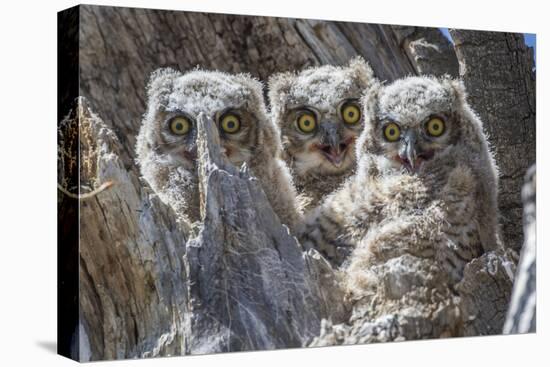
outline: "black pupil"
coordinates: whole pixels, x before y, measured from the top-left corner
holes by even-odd
[[[353,111],[349,111],[348,115],[349,117],[353,117],[354,116],[354,112]]]
[[[311,122],[309,119],[305,119],[304,121],[304,125],[307,126],[309,126]]]
[[[229,129],[233,129],[235,126],[235,122],[231,120],[229,122],[228,120],[227,126]]]
[[[396,132],[394,128],[391,128],[389,131],[389,135],[391,136],[395,135]]]
[[[440,129],[440,125],[438,123],[434,123],[433,125],[433,129],[437,131]]]
[[[177,122],[175,126],[175,129],[179,131],[183,130],[183,128],[184,128],[182,123],[181,122]]]

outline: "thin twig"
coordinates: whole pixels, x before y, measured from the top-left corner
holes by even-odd
[[[99,187],[88,193],[82,194],[74,194],[70,192],[59,184],[57,185],[59,190],[69,197],[75,199],[81,200],[85,200],[95,196],[98,194],[114,185],[116,183],[113,181],[107,181],[100,185]]]

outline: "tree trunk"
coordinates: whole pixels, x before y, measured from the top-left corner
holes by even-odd
[[[439,76],[447,74],[454,77],[458,76],[459,67],[457,58],[451,42],[436,28],[415,27],[407,26],[391,26],[401,47],[414,67],[417,74],[430,74]]]
[[[250,177],[248,170],[245,165],[239,170],[224,160],[220,147],[218,129],[213,120],[202,115],[202,122],[198,123],[199,184],[201,192],[201,209],[202,225],[199,235],[187,244],[185,261],[188,268],[191,322],[190,327],[190,353],[205,353],[269,349],[302,346],[319,333],[321,316],[328,317],[327,312],[321,310],[320,294],[315,281],[309,274],[307,257],[295,237],[291,236],[287,227],[282,225],[257,180]]]
[[[504,329],[504,333],[508,334],[521,333],[536,332],[536,167],[532,166],[526,176],[525,184],[522,191],[522,196],[524,207],[524,214],[523,218],[525,239],[518,268],[518,272]]]
[[[510,33],[469,31],[452,29],[450,33],[454,41],[456,53],[460,64],[460,75],[464,80],[469,95],[468,100],[482,120],[490,142],[496,154],[496,160],[500,170],[500,182],[499,203],[504,242],[506,246],[519,252],[523,242],[521,189],[525,172],[536,160],[535,91],[535,75],[532,49],[525,47],[523,35]]]
[[[448,285],[447,276],[439,267],[433,265],[433,259],[420,258],[410,254],[403,255],[389,260],[382,264],[366,269],[373,288],[369,294],[354,303],[350,318],[347,322],[339,324],[324,321],[319,336],[312,341],[311,346],[321,346],[440,338],[445,337],[491,335],[501,334],[512,289],[517,260],[514,252],[508,249],[488,252],[468,263],[465,268],[462,280],[455,286]]]
[[[119,8],[83,5],[77,8],[79,35],[76,45],[79,63],[77,91],[64,96],[60,106],[59,145],[59,229],[69,242],[58,247],[79,259],[72,269],[79,269],[79,314],[67,328],[72,331],[73,349],[81,360],[114,359],[222,351],[264,349],[430,337],[450,323],[459,325],[462,335],[493,334],[501,331],[514,272],[514,255],[508,252],[489,253],[467,265],[459,300],[449,296],[439,319],[425,312],[431,305],[413,315],[399,312],[368,320],[357,308],[351,317],[343,307],[338,275],[316,251],[303,252],[300,244],[277,219],[256,180],[244,168],[239,170],[225,162],[216,145],[217,133],[207,121],[199,133],[201,206],[204,220],[197,236],[175,222],[174,215],[139,177],[134,154],[135,141],[146,105],[145,88],[150,72],[165,65],[185,71],[196,66],[230,72],[248,72],[264,81],[273,73],[327,63],[342,64],[359,54],[369,61],[379,79],[390,80],[416,73],[456,74],[457,59],[445,38],[434,29],[309,20]],[[509,76],[509,64],[497,61],[504,85],[489,75],[483,85],[488,94],[479,92],[472,64],[484,62],[456,39],[458,32],[454,34],[462,74],[469,85],[473,104],[488,123],[502,174],[504,200],[501,204],[507,242],[518,240],[513,228],[516,205],[515,179],[534,157],[534,94],[525,63],[519,60]],[[512,116],[526,116],[515,124],[493,105],[511,110],[509,105],[503,106],[500,91],[516,91],[531,109],[514,109]],[[502,60],[506,55],[489,42],[490,56]],[[406,280],[406,274],[383,273],[395,281]],[[509,48],[519,58],[525,50],[515,43]],[[409,274],[415,266],[403,259]],[[516,153],[507,153],[510,143]],[[71,100],[76,94],[86,99]],[[501,286],[495,294],[495,281]],[[508,135],[523,135],[520,140]],[[61,347],[69,342],[60,339]]]
[[[161,203],[139,179],[135,172],[126,169],[120,158],[122,147],[114,133],[88,107],[85,100],[78,99],[73,111],[61,125],[61,134],[68,139],[75,134],[80,139],[74,139],[80,149],[67,151],[70,161],[78,162],[80,185],[72,192],[83,195],[85,188],[90,190],[110,181],[113,186],[86,199],[78,200],[63,194],[63,200],[77,202],[79,207],[78,223],[80,251],[79,260],[79,333],[80,360],[113,359],[183,353],[186,349],[186,340],[182,337],[186,322],[187,291],[185,286],[186,270],[183,261],[185,250],[186,235],[176,224],[174,215],[169,208]],[[62,172],[71,170],[66,163],[60,167]],[[64,186],[71,193],[72,187]]]

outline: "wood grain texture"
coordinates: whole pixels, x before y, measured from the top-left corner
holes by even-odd
[[[499,250],[486,253],[467,264],[461,281],[455,286],[449,285],[448,276],[439,266],[434,266],[433,261],[408,254],[397,257],[369,269],[372,281],[372,290],[370,294],[355,302],[349,320],[339,324],[324,322],[319,336],[312,341],[311,346],[322,346],[411,340],[466,336],[492,335],[501,334],[509,303],[517,260],[513,250]]]
[[[203,121],[198,124],[198,154],[202,158],[199,165],[199,176],[201,191],[201,209],[203,224],[199,235],[187,244],[186,263],[189,270],[189,286],[191,323],[190,328],[192,333],[190,353],[204,353],[272,349],[302,346],[318,334],[322,312],[319,292],[309,274],[307,263],[300,244],[279,221],[258,181],[251,177],[246,166],[238,169],[225,160],[220,148],[218,129],[212,119],[202,116]]]
[[[536,134],[535,75],[532,49],[526,47],[522,34],[470,31],[451,29],[450,33],[453,39],[460,67],[460,75],[463,79],[469,95],[468,102],[481,117],[490,142],[496,155],[496,160],[500,170],[499,208],[501,213],[501,221],[505,245],[519,251],[523,243],[521,189],[525,172],[536,160]]]
[[[536,287],[536,246],[536,166],[532,166],[526,175],[525,182],[522,192],[523,205],[523,221],[525,238],[517,273],[517,279],[514,285],[513,292],[504,327],[504,333],[508,334],[536,332],[536,300],[537,296]]]
[[[120,158],[122,150],[121,144],[110,128],[89,109],[85,100],[80,98],[76,115],[80,129],[79,159],[80,163],[80,185],[93,188],[108,180],[114,182],[113,186],[90,199],[79,202],[80,258],[80,360],[119,359],[185,353],[187,342],[184,331],[187,321],[186,306],[187,302],[186,271],[183,261],[187,236],[176,224],[174,215],[138,178],[135,173],[126,169]]]
[[[442,33],[439,29],[435,28],[404,26],[391,26],[399,44],[409,59],[417,74],[449,75],[457,78],[459,69],[457,57],[452,44]]]

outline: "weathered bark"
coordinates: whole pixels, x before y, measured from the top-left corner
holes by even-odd
[[[414,73],[414,69],[405,55],[401,51],[397,42],[389,26],[358,23],[322,21],[318,20],[301,20],[285,19],[295,24],[296,29],[308,47],[305,52],[313,52],[319,64],[327,64],[340,65],[347,64],[352,57],[359,55],[368,60],[376,76],[380,79],[390,81]]]
[[[501,334],[509,304],[516,272],[517,256],[512,249],[493,251],[485,254],[469,263],[465,268],[463,279],[456,287],[460,298],[459,305],[462,322],[462,335],[467,336],[492,335]]]
[[[391,26],[394,32],[398,42],[414,67],[417,74],[449,75],[457,78],[459,67],[458,62],[452,43],[436,28],[416,27],[408,26]]]
[[[319,338],[314,339],[310,346],[319,346],[426,339],[456,336],[490,335],[501,334],[512,288],[516,260],[513,251],[490,251],[466,265],[463,278],[456,286],[448,285],[447,275],[439,267],[434,265],[433,259],[423,259],[408,254],[393,259],[369,269],[375,285],[372,293],[355,303],[350,320],[339,325],[324,321]]]
[[[189,270],[191,353],[204,353],[269,349],[301,346],[318,334],[322,315],[320,297],[314,282],[308,273],[308,267],[300,245],[274,213],[258,181],[250,176],[246,165],[239,170],[224,159],[220,147],[218,129],[212,119],[202,116],[198,134],[199,176],[201,196],[202,227],[198,236],[187,244],[186,263]]]
[[[67,138],[64,142],[66,148],[69,139],[78,146],[79,150],[70,149],[71,156],[60,167],[62,176],[71,170],[71,163],[79,170],[79,186],[74,187],[66,186],[67,191],[77,194],[95,188],[108,181],[113,181],[112,187],[78,203],[80,218],[74,225],[79,229],[80,260],[79,269],[80,290],[79,295],[80,319],[79,332],[80,360],[112,359],[184,353],[187,341],[182,337],[186,319],[185,307],[187,298],[185,285],[186,273],[182,258],[185,252],[186,235],[176,225],[173,213],[141,183],[135,173],[126,169],[120,159],[121,145],[117,138],[98,116],[91,112],[83,99],[79,99],[74,110],[62,125],[62,131]],[[64,200],[75,200],[66,196]]]
[[[524,206],[523,219],[524,231],[525,237],[520,260],[518,267],[517,279],[514,285],[512,297],[504,329],[505,334],[536,332],[536,167],[532,166],[529,170],[526,176],[525,184],[522,191],[522,197]]]
[[[469,95],[468,100],[483,121],[490,141],[496,154],[496,160],[500,170],[500,182],[499,203],[504,241],[505,245],[519,252],[522,244],[522,204],[520,195],[524,174],[536,160],[535,91],[535,76],[532,49],[525,47],[523,35],[510,33],[470,31],[451,29],[450,33],[453,39],[460,66],[460,75],[464,80]]]

